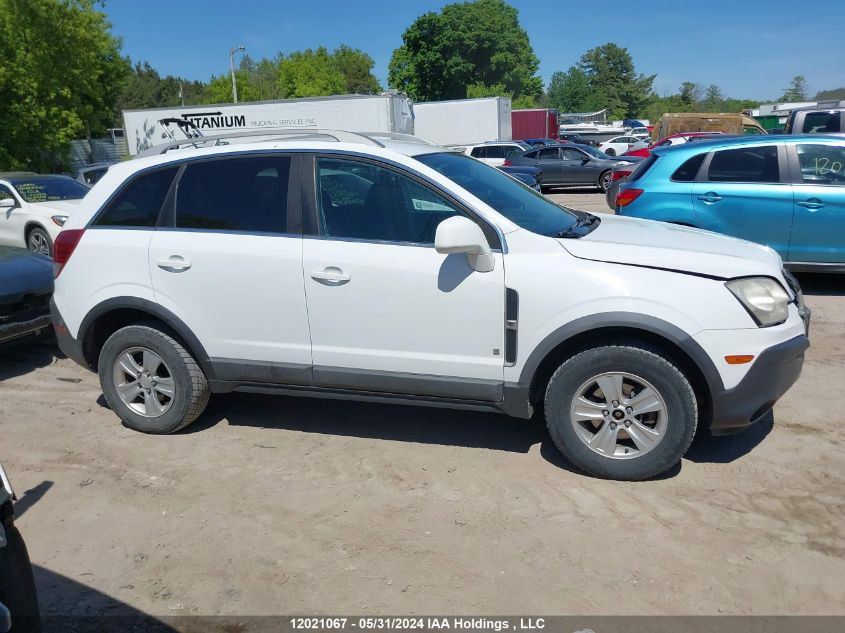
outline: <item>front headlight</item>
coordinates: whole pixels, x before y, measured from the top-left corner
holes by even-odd
[[[780,283],[770,277],[752,277],[727,281],[725,285],[736,297],[760,327],[767,327],[777,325],[786,321],[788,317],[789,296]]]
[[[52,221],[57,225],[61,227],[62,226],[64,225],[67,220],[69,216],[63,215],[53,215],[55,216],[51,216]]]

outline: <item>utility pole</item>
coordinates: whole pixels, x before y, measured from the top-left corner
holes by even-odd
[[[234,103],[238,103],[238,99],[236,82],[234,61],[234,57],[235,53],[240,52],[245,52],[245,46],[240,46],[236,48],[230,49],[230,69],[232,82],[233,94],[233,99]]]

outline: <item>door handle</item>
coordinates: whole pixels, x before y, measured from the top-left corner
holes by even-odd
[[[340,268],[334,267],[328,267],[321,271],[311,271],[311,278],[320,283],[330,286],[337,286],[345,284],[351,280],[351,276],[344,273]]]
[[[796,202],[797,205],[811,210],[814,210],[822,208],[827,205],[817,198],[812,198],[805,201]]]
[[[192,264],[180,256],[174,255],[165,260],[157,260],[157,266],[162,269],[169,272],[182,272],[191,268]]]
[[[698,195],[698,199],[703,201],[707,203],[715,203],[721,200],[723,198],[714,192],[708,192],[699,197]]]

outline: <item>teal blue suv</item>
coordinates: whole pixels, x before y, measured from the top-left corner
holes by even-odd
[[[618,215],[656,220],[704,229],[767,245],[778,252],[788,268],[798,271],[845,272],[845,135],[818,135],[731,137],[654,149],[619,188],[614,205]]]

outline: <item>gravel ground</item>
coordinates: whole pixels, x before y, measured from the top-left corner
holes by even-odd
[[[814,316],[811,347],[801,380],[776,406],[773,417],[742,434],[726,438],[699,437],[680,466],[658,480],[636,483],[603,482],[572,471],[554,448],[540,420],[522,421],[490,414],[395,406],[238,394],[216,397],[199,421],[173,437],[146,436],[124,429],[105,404],[96,378],[46,344],[0,353],[0,456],[19,492],[19,525],[29,545],[44,611],[49,614],[235,615],[292,613],[667,614],[845,614],[845,445],[842,438],[845,414],[838,404],[845,381],[845,277],[802,276]],[[603,205],[603,195],[579,191],[555,195],[572,206],[589,209]]]

